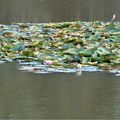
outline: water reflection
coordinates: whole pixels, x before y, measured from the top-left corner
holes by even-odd
[[[19,66],[18,64],[9,63],[0,64],[0,101],[0,118],[3,119],[29,119],[52,118],[50,119],[65,118],[72,119],[79,118],[83,118],[87,119],[88,118],[93,119],[102,118],[107,119],[116,118],[120,118],[120,84],[119,77],[116,77],[109,73],[99,72],[93,73],[83,72],[81,76],[76,76],[76,74],[65,74],[61,73],[47,74],[36,74],[27,72],[23,72],[18,70]]]
[[[120,20],[120,11],[119,6],[120,0],[78,0],[29,0],[29,2],[26,0],[1,0],[0,3],[0,23],[5,23],[3,24],[14,22],[55,22],[66,21],[81,20],[85,21],[94,20],[102,20],[107,21],[111,19],[114,13],[115,14],[117,15],[116,20]]]
[[[82,74],[82,71],[80,70],[81,71],[77,71],[76,74],[79,78]]]

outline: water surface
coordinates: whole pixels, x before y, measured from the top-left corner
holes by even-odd
[[[30,72],[19,71],[19,65],[15,63],[5,63],[0,65],[0,118],[13,119],[41,119],[45,118],[54,119],[62,118],[71,119],[80,119],[86,118],[93,119],[103,118],[107,119],[114,118],[120,118],[120,82],[119,77],[117,77],[112,74],[105,72],[83,72],[81,77],[74,73],[67,74],[61,73],[39,74],[35,74]]]
[[[28,0],[30,1],[24,0],[0,0],[0,23],[9,24],[15,22],[39,22],[37,23],[44,22],[55,22],[68,21],[81,20],[86,21],[97,20],[108,21],[112,19],[113,14],[116,14],[116,20],[120,20],[120,7],[119,9],[120,0]]]

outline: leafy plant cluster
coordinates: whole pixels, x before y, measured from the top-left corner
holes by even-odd
[[[53,23],[38,24],[22,23],[20,23],[9,25],[0,25],[0,60],[9,61],[11,62],[20,60],[23,61],[40,61],[43,65],[45,61],[48,60],[52,62],[51,67],[72,68],[76,67],[76,64],[80,64],[83,66],[90,65],[99,67],[106,70],[120,67],[120,26],[119,22],[100,22],[102,21],[88,22],[77,21],[73,22]]]

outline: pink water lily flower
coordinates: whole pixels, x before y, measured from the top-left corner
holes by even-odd
[[[46,65],[52,65],[53,63],[53,61],[49,60],[45,60],[44,63]]]

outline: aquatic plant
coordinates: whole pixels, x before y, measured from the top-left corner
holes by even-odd
[[[0,60],[12,62],[17,61],[22,62],[20,61],[29,62],[34,61],[38,61],[42,64],[49,65],[49,67],[54,68],[77,68],[80,64],[82,67],[87,66],[95,66],[104,70],[109,70],[113,69],[120,68],[120,23],[118,22],[104,22],[100,21],[90,22],[74,21],[76,22],[51,23],[39,24],[38,23],[34,24],[30,23],[20,23],[8,25],[0,25]]]

